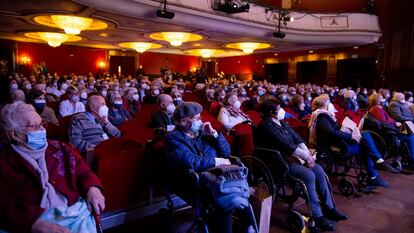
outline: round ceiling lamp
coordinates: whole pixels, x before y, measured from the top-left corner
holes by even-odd
[[[202,35],[192,33],[182,32],[156,32],[158,33],[153,33],[148,36],[151,38],[157,40],[161,40],[169,42],[172,46],[181,46],[183,43],[193,41],[197,41],[203,39]]]
[[[48,32],[28,32],[30,33],[25,33],[25,36],[33,39],[42,40],[46,42],[52,47],[57,47],[61,45],[62,43],[66,42],[70,42],[77,41],[81,40],[81,37],[77,36],[70,35],[62,33]]]
[[[227,44],[226,46],[227,48],[238,49],[242,50],[244,53],[249,54],[253,53],[255,50],[259,49],[263,49],[270,48],[271,46],[271,45],[267,43],[249,42],[238,42],[240,43],[235,43]]]
[[[160,44],[147,42],[126,42],[118,44],[120,47],[133,49],[140,53],[142,53],[149,49],[157,49],[162,47]]]
[[[51,27],[60,28],[64,30],[66,34],[72,35],[76,35],[85,30],[101,30],[106,28],[109,26],[105,22],[97,20],[90,18],[76,16],[66,15],[43,15],[39,16],[36,16],[34,19],[35,22],[42,25]]]
[[[200,56],[204,58],[210,58],[210,57],[219,55],[225,53],[225,51],[224,50],[216,49],[190,49],[192,50],[187,50],[187,54],[188,53],[192,55]]]

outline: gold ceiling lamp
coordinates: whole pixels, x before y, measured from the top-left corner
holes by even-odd
[[[187,54],[188,53],[192,55],[200,56],[204,58],[210,58],[210,57],[219,55],[225,53],[225,51],[224,50],[216,49],[190,49],[192,50],[187,50]]]
[[[227,44],[226,46],[227,48],[238,49],[242,50],[244,53],[249,54],[253,53],[255,51],[253,50],[262,49],[270,48],[271,46],[271,45],[267,43],[249,42],[238,42],[240,43],[235,43]]]
[[[142,53],[149,49],[157,49],[162,47],[160,44],[147,42],[126,42],[118,44],[120,47],[133,49],[140,53]]]
[[[156,32],[158,33],[153,33],[148,36],[151,38],[157,40],[161,40],[169,42],[172,46],[181,46],[183,43],[191,41],[197,41],[203,39],[202,35],[192,33],[182,32]]]
[[[48,32],[28,32],[30,33],[25,33],[25,36],[33,39],[42,40],[46,42],[52,47],[57,47],[61,45],[62,43],[66,42],[70,42],[77,41],[81,40],[81,37],[77,36],[70,35],[62,33]]]
[[[60,28],[64,30],[66,34],[72,35],[76,35],[85,30],[101,30],[106,28],[109,26],[105,22],[98,20],[90,18],[76,16],[68,15],[42,15],[36,16],[33,20],[37,23],[42,25],[56,28]]]

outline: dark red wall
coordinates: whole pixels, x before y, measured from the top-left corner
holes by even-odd
[[[102,49],[98,49],[75,46],[70,46],[62,45],[55,48],[51,47],[46,44],[29,43],[17,42],[18,54],[18,59],[23,56],[28,56],[31,60],[31,64],[45,61],[50,73],[56,72],[60,75],[74,73],[80,75],[85,75],[91,72],[95,74],[101,71],[97,64],[101,61],[105,61],[108,66],[108,62],[105,59],[106,50]]]
[[[259,75],[263,73],[264,69],[265,68],[262,68],[264,58],[272,56],[269,54],[251,54],[253,55],[240,56],[220,58],[218,64],[218,70],[219,72],[223,71],[225,73],[244,74],[248,74],[253,73]]]
[[[159,74],[161,68],[166,64],[172,72],[178,72],[184,74],[192,69],[200,66],[200,58],[195,56],[177,55],[172,54],[154,53],[150,52],[146,52],[141,55],[140,54],[139,63],[147,74]]]

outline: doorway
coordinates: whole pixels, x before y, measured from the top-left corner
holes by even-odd
[[[272,83],[288,84],[288,63],[277,63],[275,64],[266,64],[265,67],[265,75],[266,79]]]
[[[321,61],[314,61],[298,62],[297,65],[297,81],[300,83],[310,83],[314,84],[321,85],[325,84],[326,80],[327,70],[327,62],[328,61],[325,60]]]
[[[121,75],[126,76],[130,75],[134,76],[135,72],[135,57],[131,56],[110,56],[110,74],[119,74],[119,71],[121,71]]]
[[[351,87],[355,88],[359,87],[374,88],[380,86],[380,82],[377,78],[375,58],[356,58],[354,59],[346,59],[337,61],[337,84],[342,87]]]
[[[206,73],[207,76],[210,77],[215,77],[216,73],[217,73],[216,68],[216,62],[212,60],[202,60],[201,64],[201,68],[203,68]]]

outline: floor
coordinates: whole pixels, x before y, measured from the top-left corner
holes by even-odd
[[[369,194],[362,194],[355,196],[345,197],[338,193],[337,188],[337,180],[334,178],[330,179],[334,190],[334,196],[337,208],[343,212],[347,213],[350,217],[349,221],[338,222],[336,232],[341,233],[375,233],[414,233],[414,174],[407,172],[404,174],[399,174],[379,173],[393,186],[389,189],[384,189],[380,188]],[[111,229],[105,231],[105,233],[142,232],[163,232],[163,227],[167,225],[161,221],[158,216],[154,216],[145,219],[129,223],[119,227]],[[280,202],[275,202],[272,208],[272,212],[270,233],[280,233],[289,232],[286,223],[286,214],[287,206]],[[172,222],[175,227],[175,233],[185,233],[190,226],[193,213],[191,209],[187,209],[174,214]]]

